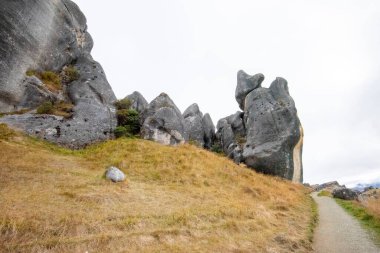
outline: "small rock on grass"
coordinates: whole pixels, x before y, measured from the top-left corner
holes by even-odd
[[[111,181],[116,183],[117,182],[121,182],[125,180],[125,174],[119,169],[115,167],[112,166],[108,168],[105,174],[106,178],[106,179],[111,180]]]

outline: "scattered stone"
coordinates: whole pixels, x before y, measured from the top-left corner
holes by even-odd
[[[106,178],[106,179],[111,180],[111,181],[116,183],[117,182],[121,182],[125,180],[125,174],[119,169],[115,167],[112,166],[107,169],[105,174]]]

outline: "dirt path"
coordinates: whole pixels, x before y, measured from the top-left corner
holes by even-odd
[[[318,205],[319,213],[319,223],[315,233],[314,244],[315,253],[380,253],[380,247],[378,247],[372,242],[368,233],[362,228],[357,220],[348,214],[332,199],[328,197],[318,197],[316,192],[312,194],[312,195]]]

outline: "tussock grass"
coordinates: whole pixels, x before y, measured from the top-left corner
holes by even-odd
[[[77,151],[68,150],[19,134],[0,140],[0,248],[1,252],[207,252],[310,252],[310,225],[314,216],[310,199],[304,187],[280,179],[259,174],[242,166],[238,166],[228,159],[190,145],[168,147],[144,140],[120,138]],[[108,182],[102,177],[106,167],[111,165],[117,166],[126,173],[127,181],[119,184]]]

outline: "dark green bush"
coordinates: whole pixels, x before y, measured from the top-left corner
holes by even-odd
[[[132,135],[138,134],[140,131],[140,120],[139,113],[136,111],[132,109],[121,109],[123,110],[118,110],[117,113],[118,125],[121,126],[125,127]]]
[[[131,101],[129,99],[125,98],[124,99],[118,100],[118,101],[114,103],[115,107],[119,110],[130,109],[131,103]]]
[[[37,108],[37,114],[52,114],[54,110],[54,107],[52,102],[50,101],[46,101],[48,102],[45,102]]]
[[[118,126],[114,131],[115,137],[118,138],[125,136],[128,137],[130,136],[129,132],[127,128],[123,126]]]
[[[222,146],[221,148],[220,144],[216,143],[211,147],[211,151],[215,153],[221,154],[223,153]]]

